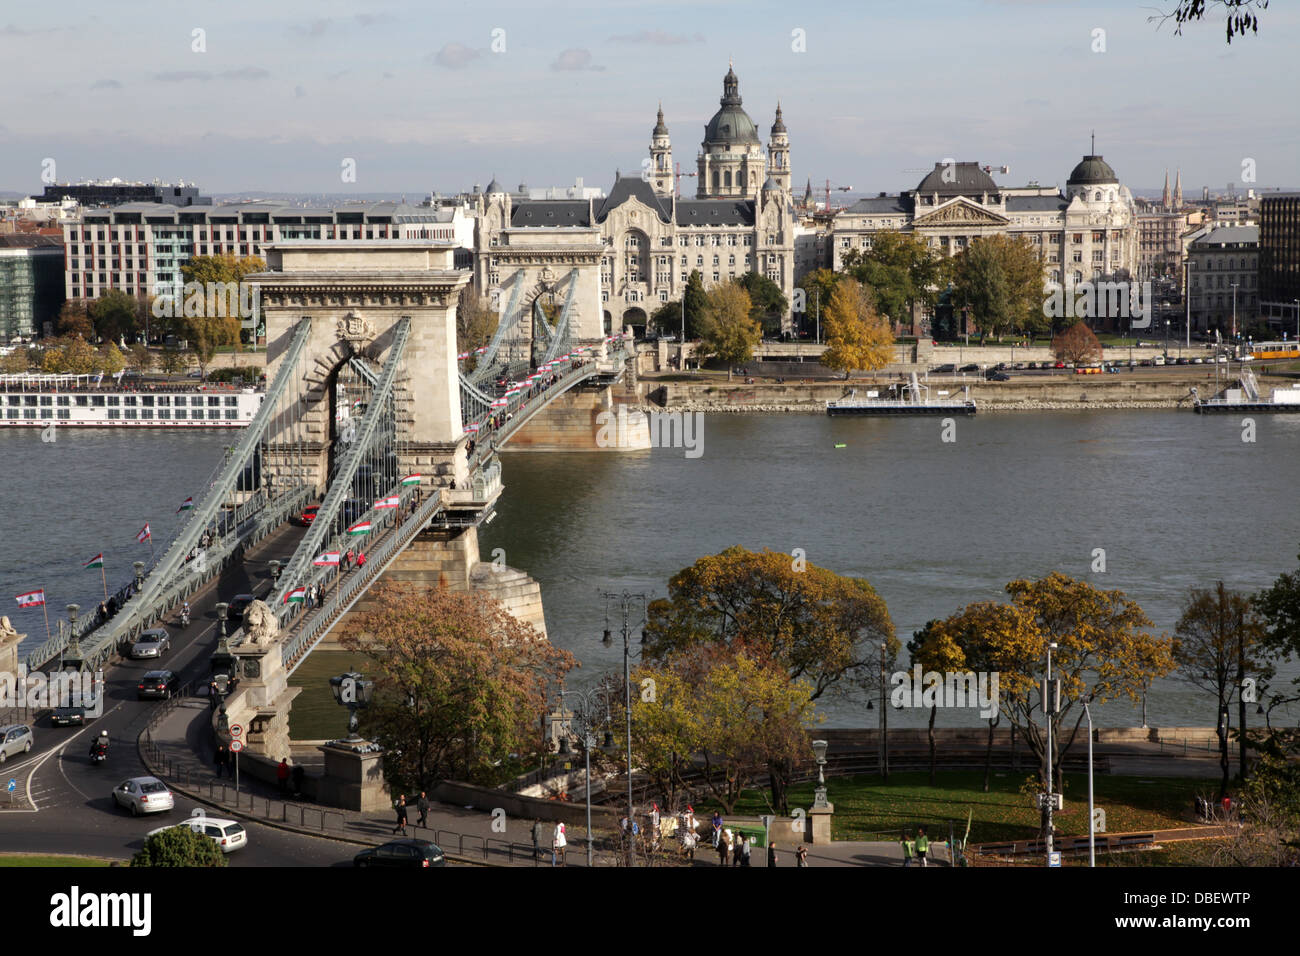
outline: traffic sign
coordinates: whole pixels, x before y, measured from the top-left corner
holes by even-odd
[[[1049,854],[1049,867],[1061,867],[1061,853],[1058,851],[1054,851]]]
[[[242,741],[236,739],[231,741],[230,748],[231,752],[236,753],[236,754],[242,751],[244,745]]]
[[[8,782],[7,788],[7,792],[12,793],[16,790],[17,786],[17,782],[15,778],[11,778]]]
[[[229,728],[229,733],[233,738],[237,738],[241,736],[243,732],[243,728],[242,725],[236,724],[232,724]]]

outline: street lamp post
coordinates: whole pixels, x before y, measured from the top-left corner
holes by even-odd
[[[583,744],[585,768],[586,824],[586,865],[590,868],[593,864],[593,846],[590,759],[591,750],[597,747],[593,726],[597,708],[593,701],[598,688],[586,692],[568,691],[560,689],[562,719],[564,708],[564,697],[569,696],[577,696],[580,702],[580,709],[575,712],[572,718],[567,718],[560,744],[561,752],[567,751],[569,731],[567,723],[576,721],[581,732]],[[604,722],[606,726],[605,737],[606,745],[612,745],[612,735],[608,729],[610,718],[607,698],[606,700]]]
[[[825,782],[824,771],[828,743],[825,739],[812,740],[812,747],[818,768],[818,785],[815,791],[813,809],[825,809],[829,807]]]
[[[632,720],[630,675],[631,641],[630,637],[632,628],[630,617],[632,605],[637,600],[642,601],[642,627],[646,623],[645,604],[648,597],[645,593],[632,593],[625,590],[621,594],[613,592],[601,592],[606,602],[606,626],[603,633],[602,643],[607,647],[612,643],[611,631],[608,625],[609,601],[614,600],[619,601],[622,613],[623,662],[624,668],[626,735],[626,746],[628,845],[628,862],[631,866],[631,834],[634,818],[632,775]],[[644,630],[642,632],[642,645],[645,640]]]
[[[887,711],[885,690],[886,686],[886,665],[887,643],[882,642],[881,647],[880,672],[880,710],[879,719],[880,733],[878,761],[882,782],[888,782],[889,769],[887,739]]]
[[[1048,865],[1051,866],[1053,850],[1053,810],[1055,806],[1055,799],[1053,781],[1053,741],[1052,724],[1056,709],[1056,695],[1051,670],[1051,652],[1058,647],[1057,643],[1049,642],[1047,646],[1047,659],[1046,677],[1043,687],[1042,704],[1047,723],[1045,756],[1046,764],[1047,790],[1045,801],[1046,819],[1045,847]]]
[[[1235,347],[1237,336],[1237,293],[1238,283],[1231,283],[1233,310],[1232,327],[1232,342]]]
[[[1095,826],[1093,777],[1094,773],[1093,764],[1093,728],[1088,701],[1084,701],[1083,705],[1088,724],[1088,807],[1089,829],[1089,867],[1095,867]]]

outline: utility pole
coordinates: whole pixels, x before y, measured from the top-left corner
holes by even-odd
[[[1045,820],[1046,824],[1045,847],[1047,866],[1052,866],[1054,844],[1053,833],[1053,811],[1055,807],[1055,799],[1053,779],[1053,722],[1058,706],[1058,694],[1051,675],[1051,651],[1058,646],[1054,641],[1047,644],[1047,672],[1043,686],[1042,705],[1047,722],[1045,758],[1046,764],[1047,792],[1045,796]]]

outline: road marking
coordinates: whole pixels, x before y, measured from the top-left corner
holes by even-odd
[[[84,727],[71,737],[65,740],[62,746],[53,749],[43,756],[32,769],[28,775],[26,785],[27,797],[32,806],[32,812],[39,812],[39,808],[34,799],[32,791],[32,785],[36,774],[49,758],[57,755],[61,757],[64,750],[91,727],[83,726]],[[101,720],[121,707],[124,703],[120,701],[101,716]],[[60,763],[60,772],[71,787],[71,782],[63,771]],[[73,785],[74,790],[84,797],[88,796]]]

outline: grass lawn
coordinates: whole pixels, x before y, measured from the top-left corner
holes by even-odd
[[[329,678],[355,670],[364,673],[366,661],[362,655],[342,651],[318,650],[311,653],[295,672],[291,680],[291,686],[302,687],[302,692],[293,701],[290,716],[290,737],[295,740],[316,740],[337,739],[347,734],[348,710],[335,702],[329,683]]]
[[[964,833],[968,813],[972,814],[970,839],[972,843],[1035,839],[1040,818],[1029,797],[1019,792],[1026,775],[994,774],[988,794],[982,791],[983,772],[954,772],[937,774],[938,787],[929,787],[927,773],[894,773],[884,785],[877,774],[828,779],[828,797],[835,808],[832,826],[834,840],[894,839],[899,830],[925,826],[934,839],[947,838],[950,823],[958,839]],[[1194,824],[1181,816],[1192,808],[1195,794],[1205,788],[1205,780],[1174,778],[1143,778],[1103,775],[1095,777],[1095,805],[1106,811],[1106,831],[1119,832],[1186,827]],[[1087,835],[1087,775],[1066,774],[1065,809],[1054,817],[1062,835]],[[734,812],[742,817],[769,813],[762,791],[747,791]],[[814,786],[811,782],[791,787],[790,806],[807,808],[812,805]],[[699,815],[707,817],[714,807],[710,806]]]
[[[0,867],[108,867],[113,861],[102,859],[66,855],[6,854],[0,854]]]

